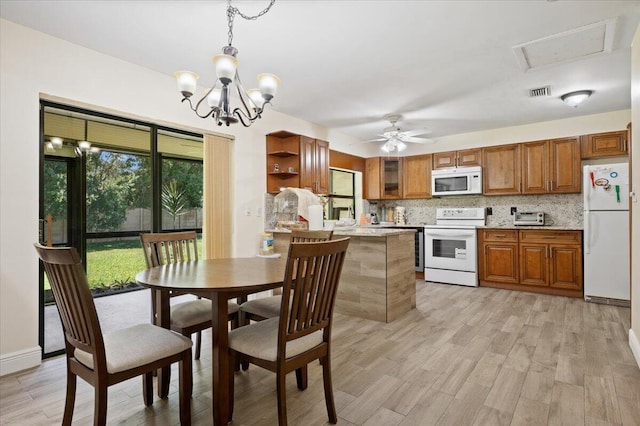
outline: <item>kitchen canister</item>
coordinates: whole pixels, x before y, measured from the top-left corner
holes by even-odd
[[[260,249],[260,254],[263,255],[272,255],[274,252],[274,243],[273,234],[271,233],[265,232],[262,237],[262,241]]]

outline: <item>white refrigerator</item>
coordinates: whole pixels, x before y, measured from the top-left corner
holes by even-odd
[[[623,301],[630,301],[629,240],[629,182],[628,163],[584,166],[583,175],[584,221],[584,300],[612,299]]]

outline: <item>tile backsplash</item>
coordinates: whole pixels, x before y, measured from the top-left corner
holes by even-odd
[[[383,204],[387,208],[401,206],[405,207],[407,216],[407,224],[434,224],[436,208],[475,207],[492,208],[492,214],[486,217],[486,226],[513,226],[513,217],[510,212],[512,207],[516,207],[519,212],[536,212],[541,211],[545,213],[545,225],[572,228],[583,228],[583,201],[582,194],[556,194],[554,195],[499,196],[453,196],[427,199],[405,200],[381,200],[368,202],[363,211],[373,211],[372,208],[377,208],[379,215]]]
[[[412,225],[429,224],[435,224],[435,218],[436,208],[446,207],[450,208],[461,207],[488,207],[492,208],[492,214],[486,217],[486,226],[513,226],[513,217],[510,213],[512,207],[516,207],[518,211],[524,212],[531,211],[535,212],[540,211],[545,213],[545,225],[578,229],[583,228],[583,199],[582,194],[556,194],[551,195],[501,196],[452,196],[428,199],[363,201],[363,212],[369,212],[376,208],[379,217],[381,217],[383,204],[387,209],[402,205],[406,209],[407,223]],[[265,194],[265,229],[273,229],[277,221],[274,212],[273,194]]]

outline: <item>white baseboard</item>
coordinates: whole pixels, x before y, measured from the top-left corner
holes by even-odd
[[[640,342],[638,338],[634,332],[633,329],[629,329],[629,344],[637,364],[640,368]]]
[[[7,354],[0,355],[0,377],[24,370],[35,367],[41,364],[41,348],[38,346],[32,348]]]

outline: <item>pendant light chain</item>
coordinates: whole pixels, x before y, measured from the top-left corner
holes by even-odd
[[[267,13],[274,4],[276,0],[271,0],[268,6],[263,10],[254,16],[249,16],[242,13],[238,8],[231,6],[231,0],[228,0],[227,14],[228,24],[229,29],[228,32],[228,45],[231,46],[233,37],[233,21],[236,14],[247,20],[255,20],[260,17]]]

